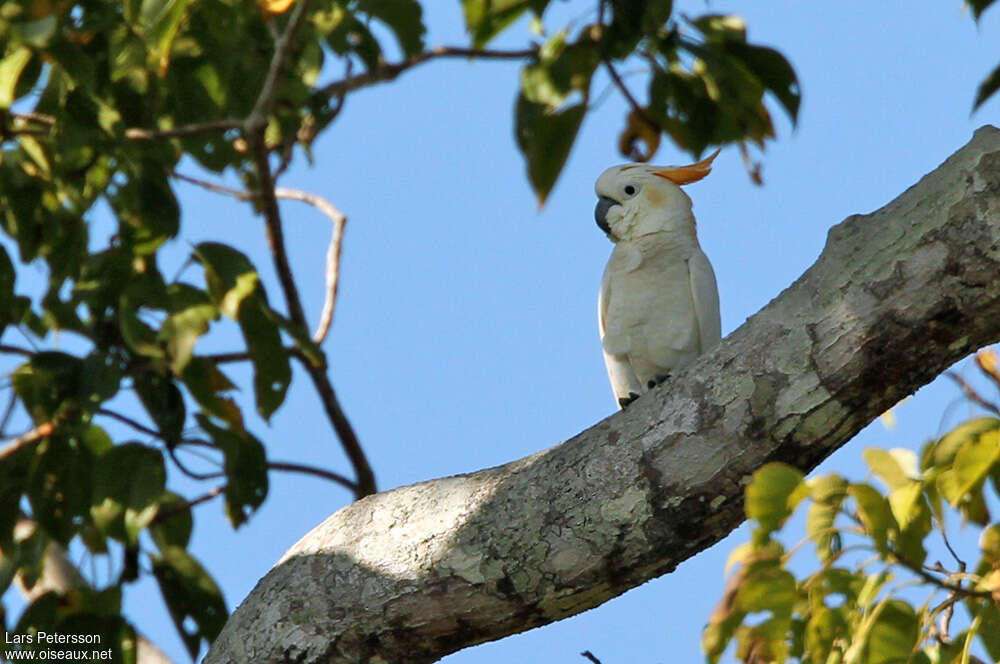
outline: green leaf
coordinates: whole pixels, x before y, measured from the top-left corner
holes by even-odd
[[[835,640],[844,638],[848,632],[848,626],[840,610],[830,609],[822,605],[810,616],[806,628],[804,650],[810,656],[809,661],[825,661],[832,648]]]
[[[183,549],[187,548],[193,528],[193,519],[188,502],[181,496],[171,491],[164,491],[158,499],[158,517],[149,527],[150,534],[157,546],[161,551],[173,546]]]
[[[161,550],[159,555],[152,555],[153,573],[178,632],[192,658],[197,658],[202,640],[211,643],[219,633],[227,617],[227,608],[220,590],[208,572],[188,553],[180,547],[170,546]]]
[[[778,529],[792,513],[797,505],[808,493],[808,487],[803,481],[803,474],[792,466],[782,463],[769,463],[757,470],[746,490],[746,512],[748,518],[756,520],[759,525],[754,534],[754,539],[765,538],[772,532]]]
[[[139,535],[154,519],[160,507],[160,502],[165,490],[166,472],[162,453],[154,448],[135,442],[115,446],[99,458],[93,473],[93,500],[90,512],[96,525],[106,534],[130,545],[137,545]]]
[[[518,145],[526,161],[529,180],[541,206],[544,204],[566,162],[586,112],[586,104],[582,103],[573,105],[560,111],[550,112],[544,105],[531,102],[522,95],[518,99],[515,111],[516,134]]]
[[[837,474],[812,479],[808,481],[812,501],[807,512],[806,529],[807,534],[815,543],[817,554],[821,561],[826,562],[840,550],[840,538],[835,529],[835,522],[847,493],[848,482]]]
[[[852,484],[847,491],[856,502],[860,518],[864,525],[868,535],[872,538],[878,551],[884,554],[888,551],[888,530],[895,525],[888,502],[881,494],[872,487],[866,484]]]
[[[356,9],[377,19],[390,28],[400,45],[405,55],[411,56],[422,51],[424,47],[424,37],[426,30],[422,18],[422,8],[416,0],[359,0]]]
[[[891,489],[897,489],[910,485],[915,478],[916,466],[915,456],[911,451],[903,449],[896,449],[889,451],[878,448],[869,448],[863,451],[863,456],[871,471]]]
[[[40,49],[48,46],[51,39],[55,36],[58,26],[58,18],[55,14],[51,14],[37,20],[15,23],[10,25],[10,30],[17,40]]]
[[[974,19],[978,22],[982,15],[990,6],[994,4],[995,0],[966,0],[966,4],[971,8]]]
[[[530,0],[462,0],[466,29],[472,39],[473,47],[478,49],[483,47],[504,29],[523,15],[532,6]]]
[[[164,440],[170,446],[176,445],[181,439],[186,417],[186,409],[182,394],[172,379],[151,370],[141,371],[133,377],[133,387]]]
[[[15,91],[22,72],[31,58],[31,50],[24,46],[19,46],[0,61],[0,109],[8,109],[17,97]]]
[[[952,467],[938,475],[938,487],[945,499],[955,507],[975,488],[984,482],[993,465],[1000,457],[1000,429],[988,429],[967,438],[956,452]]]
[[[220,394],[234,390],[235,386],[217,366],[213,361],[202,358],[194,357],[184,368],[182,378],[191,394],[206,413],[224,421],[233,429],[242,429],[244,425],[241,411],[234,401]]]
[[[55,432],[37,445],[26,491],[31,507],[31,512],[47,533],[65,546],[76,532],[81,519],[88,514],[91,491],[91,472],[92,458],[89,452],[70,428],[66,427]]]
[[[868,634],[867,664],[901,664],[907,661],[909,655],[916,647],[920,633],[920,627],[918,617],[910,605],[900,600],[889,600],[882,607]]]
[[[120,187],[112,202],[113,207],[120,220],[128,225],[122,229],[133,231],[136,243],[135,248],[138,254],[151,254],[168,239],[176,236],[179,228],[179,205],[167,178],[160,173],[158,165],[151,163],[146,163]]]
[[[91,412],[99,408],[101,404],[114,396],[119,390],[124,374],[119,360],[112,356],[94,350],[84,359],[81,373],[80,386],[80,398]]]
[[[268,467],[264,448],[260,441],[244,430],[233,430],[215,426],[204,415],[197,415],[198,423],[209,434],[214,444],[225,454],[224,469],[227,480],[225,492],[227,514],[234,527],[241,526],[266,497],[268,489]]]
[[[743,611],[750,613],[761,611],[769,611],[778,616],[790,616],[794,604],[797,599],[797,587],[795,577],[789,572],[773,564],[755,567],[747,572],[746,578],[740,586],[737,595],[738,606]]]
[[[164,322],[157,336],[159,340],[165,342],[171,369],[175,375],[180,375],[192,357],[195,344],[200,337],[208,331],[210,322],[218,317],[219,312],[206,293],[185,284],[172,284],[168,289],[168,294],[171,299],[171,313]]]
[[[369,69],[377,69],[380,65],[382,58],[381,47],[369,29],[352,13],[336,5],[328,11],[317,12],[314,18],[314,23],[321,34],[324,34],[328,45],[334,52],[340,55],[356,53]]]
[[[923,457],[923,469],[951,466],[957,453],[967,442],[976,438],[980,435],[989,431],[1000,430],[1000,419],[993,417],[981,417],[964,422],[938,440]]]
[[[997,66],[983,81],[978,88],[974,101],[973,107],[973,111],[975,111],[1000,89],[1000,66]]]
[[[900,528],[905,529],[918,514],[924,506],[921,502],[923,484],[921,482],[911,481],[907,484],[904,484],[890,492],[888,498],[891,511]]]
[[[171,49],[192,0],[142,0],[141,6],[136,27],[144,40],[150,53],[150,64],[157,68],[161,77],[169,65]]]
[[[985,604],[980,608],[976,614],[981,620],[980,629],[978,635],[991,659],[995,661],[1000,661],[1000,607],[995,604]]]
[[[79,385],[81,377],[82,363],[79,358],[61,352],[47,351],[35,354],[30,361],[17,369],[12,376],[12,384],[20,399],[36,425],[51,421],[62,409],[75,407],[75,400],[79,394]]]
[[[980,549],[983,553],[983,558],[995,566],[1000,567],[1000,524],[993,524],[981,532],[978,544]]]
[[[196,255],[204,267],[209,294],[223,314],[236,318],[239,323],[254,366],[254,384],[258,412],[267,420],[281,404],[292,378],[288,354],[284,347],[276,320],[269,307],[257,273],[248,259],[238,251],[221,243],[202,243],[196,247]]]
[[[797,117],[801,102],[801,95],[797,76],[792,66],[784,56],[774,49],[742,43],[727,43],[726,50],[735,55],[743,64],[778,100],[794,126],[797,122]]]

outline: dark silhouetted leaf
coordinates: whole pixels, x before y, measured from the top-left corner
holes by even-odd
[[[268,469],[264,447],[257,439],[244,430],[233,430],[215,426],[204,415],[198,415],[199,425],[209,434],[214,444],[225,454],[224,469],[227,480],[225,492],[227,515],[234,526],[242,525],[252,513],[265,499],[268,489]]]
[[[158,450],[136,442],[116,445],[96,461],[93,476],[93,504],[90,511],[96,525],[108,535],[131,545],[137,544],[139,535],[152,521],[156,515],[165,490],[166,474],[162,453]]]
[[[549,195],[567,159],[586,112],[586,104],[576,104],[559,111],[548,111],[544,105],[528,101],[524,96],[519,96],[515,112],[516,134],[519,147],[526,161],[529,180],[541,206]]]
[[[196,255],[204,267],[210,295],[220,312],[239,321],[254,367],[254,384],[258,411],[266,420],[281,405],[291,379],[291,371],[288,354],[284,347],[276,320],[269,307],[257,273],[246,256],[229,246],[218,243],[201,243],[196,249]]]
[[[177,630],[192,658],[196,658],[203,640],[210,644],[219,633],[227,617],[227,609],[222,595],[216,583],[204,568],[188,553],[180,547],[170,546],[161,550],[159,555],[151,556],[153,561],[153,572]]]
[[[176,445],[181,438],[186,416],[186,409],[181,392],[170,377],[146,369],[133,377],[133,387],[164,440],[170,446]]]
[[[411,56],[423,50],[424,46],[424,36],[426,32],[422,19],[422,8],[416,0],[359,0],[357,7],[358,11],[362,12],[379,20],[391,29],[405,54]]]
[[[1000,66],[997,66],[983,81],[977,90],[973,106],[974,112],[1000,89]]]
[[[462,0],[466,29],[470,35],[474,48],[482,48],[505,28],[519,18],[533,6],[531,0]]]
[[[160,496],[158,500],[159,505],[157,517],[149,527],[150,534],[160,551],[172,546],[187,549],[193,527],[193,518],[188,503],[182,496],[170,491],[165,491]]]

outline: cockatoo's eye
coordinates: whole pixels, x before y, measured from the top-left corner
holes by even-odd
[[[625,186],[623,190],[626,195],[631,196],[635,195],[638,190],[636,186],[630,184]]]

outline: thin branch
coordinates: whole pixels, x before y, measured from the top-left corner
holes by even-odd
[[[304,20],[309,0],[299,0],[289,19],[288,23],[284,31],[276,41],[275,48],[266,77],[253,109],[243,125],[248,139],[259,139],[263,144],[263,132],[267,124],[267,118],[274,104],[279,79],[282,74],[297,33]]]
[[[199,356],[199,357],[210,360],[218,364],[232,363],[245,361],[249,361],[252,359],[248,351],[241,352],[237,352],[208,354]]]
[[[402,73],[414,67],[429,61],[442,58],[464,58],[490,60],[519,60],[536,56],[539,50],[535,47],[521,50],[487,50],[446,46],[439,46],[424,52],[419,53],[399,62],[387,64],[361,74],[344,77],[325,86],[318,91],[319,95],[326,98],[341,96],[356,90],[382,82],[393,80]]]
[[[979,405],[992,413],[1000,415],[1000,409],[996,404],[992,403],[985,399],[970,385],[960,376],[953,371],[948,371],[944,373],[959,385],[966,397],[971,401]]]
[[[0,437],[6,436],[6,430],[17,402],[17,391],[11,388],[11,395],[8,404],[0,421]]]
[[[34,443],[52,434],[58,423],[57,418],[51,421],[43,423],[14,439],[2,447],[0,447],[0,461],[16,452],[23,447]]]
[[[13,113],[9,116],[13,119],[28,122],[32,122],[49,126],[54,126],[57,122],[55,117],[49,115],[36,112],[23,112],[19,113]]]
[[[295,200],[314,206],[332,221],[331,237],[326,256],[325,285],[325,295],[323,307],[318,325],[312,337],[314,343],[321,344],[325,339],[332,323],[338,288],[339,278],[339,268],[343,235],[346,223],[346,217],[335,207],[323,198],[303,191],[280,188],[275,191],[277,198]]]
[[[35,352],[19,347],[6,344],[0,344],[0,353],[19,355],[25,357],[31,357]]]
[[[320,344],[325,340],[332,323],[339,283],[339,267],[343,235],[346,223],[346,216],[326,199],[318,195],[296,189],[278,188],[274,190],[275,197],[279,199],[299,201],[313,206],[328,218],[332,224],[331,237],[326,254],[325,289],[324,303],[319,322],[312,338],[315,343]],[[242,201],[252,200],[255,196],[249,192],[217,184],[175,172],[174,177],[217,193],[230,196]],[[250,358],[246,353],[213,356],[213,358],[226,357],[226,361],[239,361]]]
[[[324,366],[316,366],[300,352],[296,351],[294,355],[309,374],[319,395],[326,414],[351,462],[357,476],[355,494],[359,498],[377,492],[374,474],[358,439],[340,404],[333,387],[326,373]]]
[[[580,655],[591,661],[594,664],[601,664],[600,660],[595,656],[588,650],[587,650],[580,653]]]
[[[171,129],[126,128],[125,133],[126,139],[145,141],[185,137],[199,134],[221,132],[240,129],[242,125],[236,120],[221,120],[181,126]]]
[[[619,89],[637,115],[643,119],[654,131],[660,132],[661,128],[658,122],[648,114],[647,109],[641,106],[628,88],[610,60],[604,58],[603,63],[616,87]]]
[[[158,439],[162,439],[160,432],[139,422],[136,420],[112,410],[104,408],[99,408],[95,414],[108,417],[116,420],[140,432]]]
[[[201,481],[220,478],[225,476],[224,472],[218,471],[202,473],[192,470],[183,463],[179,458],[173,446],[167,445],[166,450],[172,461],[184,475],[191,479]]]
[[[222,494],[226,490],[226,485],[221,485],[214,488],[208,492],[196,498],[158,513],[152,520],[151,525],[161,523],[178,514],[186,512],[197,506]]]
[[[894,560],[900,564],[919,576],[925,581],[934,585],[942,589],[964,597],[972,597],[982,599],[992,599],[992,593],[988,591],[979,591],[966,588],[949,582],[949,581],[938,578],[923,568],[923,566],[916,564],[906,558],[896,551],[890,550],[889,552]]]
[[[358,488],[356,484],[347,478],[339,474],[310,466],[289,462],[276,462],[268,462],[268,469],[289,472],[294,472],[311,475],[332,481],[344,487],[353,492],[357,492]]]

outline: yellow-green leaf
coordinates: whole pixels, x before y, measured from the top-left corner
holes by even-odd
[[[21,45],[0,61],[0,108],[8,109],[15,99],[15,90],[20,76],[31,57],[31,49]]]
[[[748,518],[758,521],[760,534],[765,536],[779,528],[792,513],[796,506],[809,493],[809,488],[803,481],[803,474],[792,466],[782,463],[769,463],[756,471],[746,490],[746,511]]]

